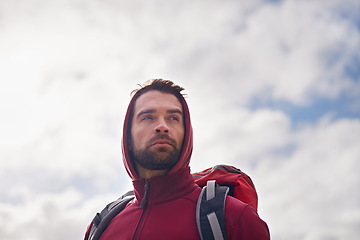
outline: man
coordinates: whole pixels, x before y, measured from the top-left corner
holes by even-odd
[[[196,221],[196,205],[201,189],[195,183],[190,171],[189,163],[192,151],[193,143],[192,129],[188,106],[181,93],[183,88],[168,80],[156,79],[136,91],[128,107],[124,123],[122,146],[124,163],[127,171],[133,181],[135,197],[118,215],[114,217],[107,228],[101,236],[100,240],[127,239],[150,239],[154,240],[193,239],[200,239]],[[253,208],[237,199],[227,196],[225,204],[225,219],[227,239],[270,239],[267,224],[261,220]],[[90,226],[85,238],[87,239],[89,232]]]

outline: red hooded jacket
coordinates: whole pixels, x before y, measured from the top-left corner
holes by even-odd
[[[155,177],[148,179],[139,178],[129,157],[127,141],[128,124],[130,120],[130,110],[135,101],[135,95],[129,105],[125,119],[124,124],[122,145],[124,165],[133,182],[135,197],[110,223],[99,239],[101,240],[130,239],[169,240],[180,239],[200,239],[196,222],[196,205],[201,189],[198,185],[196,185],[190,171],[189,163],[192,152],[193,142],[192,129],[188,107],[186,102],[182,97],[181,101],[183,108],[185,123],[185,134],[184,141],[180,158],[176,165],[171,169],[167,175]],[[265,222],[261,220],[253,208],[237,199],[227,196],[225,204],[225,219],[227,239],[240,239],[263,240],[270,239],[268,227]],[[91,225],[90,225],[86,234],[85,239],[87,239]]]

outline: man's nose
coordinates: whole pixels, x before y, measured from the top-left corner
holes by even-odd
[[[165,121],[164,120],[160,120],[156,127],[155,128],[155,133],[168,133],[169,131],[169,129]]]

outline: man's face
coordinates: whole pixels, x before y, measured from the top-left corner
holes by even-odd
[[[185,132],[182,106],[178,99],[172,94],[162,92],[154,90],[150,90],[139,97],[136,101],[134,107],[134,114],[132,119],[131,136],[131,144],[130,148],[133,154],[134,160],[145,169],[156,170],[161,170],[170,169],[178,160],[180,155]]]

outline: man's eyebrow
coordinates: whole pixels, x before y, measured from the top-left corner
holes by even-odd
[[[167,110],[166,112],[172,114],[177,113],[182,115],[183,113],[181,110],[177,109],[169,109],[171,110]]]
[[[157,111],[154,109],[145,109],[147,110],[140,111],[136,116],[137,118],[141,116],[142,115],[151,113],[155,113]]]
[[[145,109],[147,110],[143,110],[139,112],[136,116],[136,118],[138,118],[143,115],[148,114],[154,113],[157,111],[154,109]],[[170,109],[166,111],[167,113],[172,114],[181,114],[182,116],[183,112],[179,109]]]

